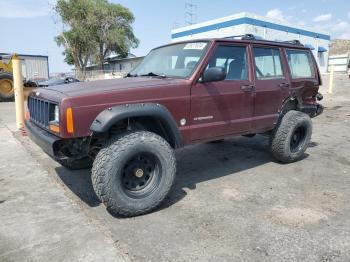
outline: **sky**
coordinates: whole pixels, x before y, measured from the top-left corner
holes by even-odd
[[[330,34],[332,38],[350,39],[350,0],[311,0],[307,1],[287,0],[210,0],[192,0],[192,3],[196,5],[196,15],[195,22],[201,22],[241,12],[249,12],[282,20],[298,25],[322,30]],[[56,0],[0,0],[0,52],[45,55],[49,55],[50,72],[69,72],[72,68],[65,64],[62,54],[63,49],[58,47],[54,40],[55,36],[61,32],[62,27],[57,21],[57,17],[52,10]],[[146,55],[152,48],[170,42],[171,29],[185,25],[186,21],[185,8],[186,2],[191,2],[191,0],[152,0],[145,1],[137,0],[111,0],[111,2],[119,3],[128,8],[134,13],[136,19],[133,25],[135,34],[140,40],[139,48],[130,51],[138,56]]]

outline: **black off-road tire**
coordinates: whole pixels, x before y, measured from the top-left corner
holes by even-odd
[[[0,102],[9,102],[14,101],[14,97],[13,80],[13,75],[9,73],[4,72],[0,72],[0,81],[3,80],[9,80],[12,84],[12,91],[9,93],[5,93],[1,92],[1,88],[0,91]]]
[[[270,149],[273,156],[278,160],[284,163],[289,163],[294,162],[302,158],[310,142],[311,137],[312,133],[312,122],[310,118],[307,114],[298,111],[292,110],[286,113],[278,124],[270,137]]]
[[[89,169],[91,168],[93,164],[93,160],[92,159],[88,157],[83,157],[85,158],[78,159],[70,158],[62,159],[58,159],[57,162],[58,162],[63,166],[71,170],[78,170],[85,169]]]
[[[128,217],[135,216],[147,213],[155,209],[164,199],[170,190],[175,178],[176,170],[176,161],[174,151],[166,140],[154,133],[146,131],[130,131],[118,136],[111,138],[99,152],[94,162],[92,170],[92,183],[97,196],[112,214]],[[145,187],[139,190],[132,191],[127,187],[126,177],[134,177],[130,179],[138,179],[133,176],[134,172],[128,171],[128,167],[133,170],[138,169],[137,165],[129,164],[136,159],[143,161],[141,157],[144,154],[153,158],[156,165],[145,172],[146,180],[149,173],[153,175],[144,183]],[[142,166],[142,162],[138,165]]]

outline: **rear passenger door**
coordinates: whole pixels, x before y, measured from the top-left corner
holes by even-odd
[[[284,100],[288,95],[290,86],[287,78],[284,72],[286,67],[285,62],[282,58],[282,51],[279,47],[252,46],[253,58],[255,65],[255,95],[253,119],[252,124],[254,130],[259,130],[263,131],[271,129],[277,119],[279,110]]]

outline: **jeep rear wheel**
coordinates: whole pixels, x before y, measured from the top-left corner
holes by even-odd
[[[153,133],[146,131],[136,131],[127,133],[111,139],[101,150],[96,157],[92,170],[92,181],[94,189],[97,195],[111,213],[124,216],[131,216],[140,215],[149,212],[155,208],[161,203],[168,193],[173,183],[176,172],[176,162],[173,149],[170,146],[163,138]]]
[[[301,159],[305,152],[309,144],[311,138],[312,132],[312,123],[310,118],[307,114],[297,111],[291,110],[285,114],[279,124],[274,131],[270,139],[270,148],[273,155],[276,159],[282,162],[287,163],[293,162]]]

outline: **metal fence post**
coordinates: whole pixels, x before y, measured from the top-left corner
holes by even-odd
[[[329,86],[328,93],[331,94],[333,93],[333,88],[334,72],[334,65],[331,65],[331,69],[329,79]]]
[[[24,99],[23,84],[23,80],[21,67],[21,63],[20,59],[17,54],[15,54],[12,59],[13,70],[14,88],[15,99],[16,119],[16,124],[18,129],[23,129],[24,127]]]

